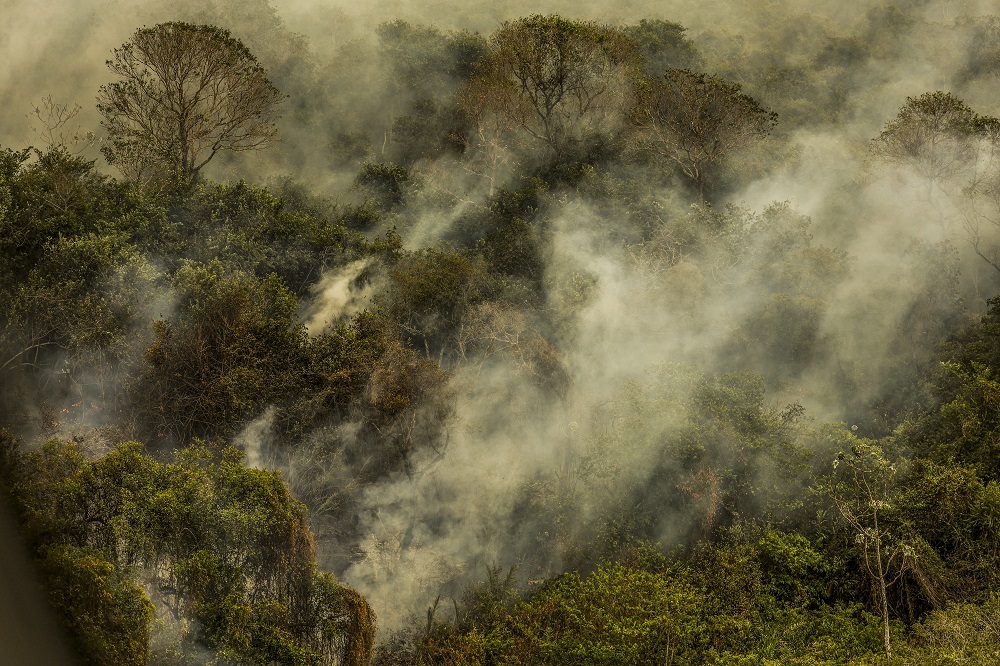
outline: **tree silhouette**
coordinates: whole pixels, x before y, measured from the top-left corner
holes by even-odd
[[[110,138],[102,150],[109,163],[119,168],[125,176],[141,182],[157,172],[184,186],[191,183],[200,171],[220,150],[243,151],[261,148],[274,140],[277,106],[285,96],[267,79],[263,68],[245,46],[225,30],[213,26],[172,22],[138,30],[106,63],[121,80],[101,86],[97,105]]]

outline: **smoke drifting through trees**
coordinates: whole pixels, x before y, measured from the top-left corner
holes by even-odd
[[[220,25],[245,43],[289,101],[277,126],[283,141],[264,153],[218,158],[204,168],[209,177],[271,181],[280,200],[243,185],[209,185],[137,237],[174,243],[156,256],[98,239],[57,241],[49,267],[32,267],[23,299],[58,304],[72,286],[57,266],[118,267],[100,284],[90,305],[108,290],[128,296],[113,313],[133,318],[140,354],[119,340],[120,357],[143,359],[137,380],[148,402],[135,408],[139,425],[117,423],[111,410],[93,418],[156,442],[185,443],[191,436],[233,438],[259,463],[278,467],[310,511],[320,558],[372,603],[382,629],[393,630],[440,595],[453,597],[491,566],[520,564],[523,577],[538,580],[582,565],[623,526],[666,547],[702,540],[751,509],[779,523],[807,491],[798,466],[833,453],[808,419],[856,422],[867,436],[883,437],[926,398],[911,385],[935,360],[934,351],[996,292],[999,274],[977,256],[997,241],[994,216],[971,218],[958,188],[935,183],[990,171],[984,140],[965,125],[1000,111],[988,50],[994,24],[974,16],[990,7],[937,2],[906,8],[859,2],[824,12],[810,3],[641,6],[617,16],[610,7],[555,3],[459,10],[449,5],[343,7],[217,3],[174,6],[79,5],[54,23],[54,38],[32,58],[6,25],[11,65],[0,92],[29,108],[49,92],[85,109],[73,121],[96,128],[92,97],[108,77],[102,63],[138,26],[169,19]],[[693,147],[668,139],[683,173],[650,163],[649,133],[670,124],[685,86],[725,92],[723,106],[754,119],[725,137],[698,134]],[[553,98],[546,86],[566,87],[518,70],[532,32],[566,32],[577,66],[573,99]],[[623,35],[655,34],[640,18],[676,22],[688,30],[661,30],[656,85],[632,87],[640,62]],[[944,101],[960,118],[942,129],[944,143],[929,159],[911,115],[921,102]],[[18,113],[0,120],[0,146],[22,146],[30,131]],[[631,139],[618,144],[629,102],[655,97]],[[45,360],[48,372],[99,365],[69,351]],[[50,310],[22,314],[44,336],[61,326]],[[151,293],[171,305],[153,329],[141,302]],[[9,1],[4,13],[47,22],[45,13]],[[290,249],[273,257],[254,244],[277,238]],[[980,182],[980,214],[990,216],[991,186]],[[87,397],[107,392],[102,379],[88,377]],[[58,410],[74,392],[43,392]],[[16,359],[33,348],[32,328],[27,330]],[[565,17],[518,18],[536,10]],[[234,266],[211,263],[230,250]]]

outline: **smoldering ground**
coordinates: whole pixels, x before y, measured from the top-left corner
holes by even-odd
[[[358,434],[349,419],[312,434],[310,442],[327,457],[275,456],[274,410],[264,412],[237,437],[253,463],[281,465],[294,489],[321,482],[314,523],[328,562],[375,605],[383,628],[392,630],[440,594],[459,596],[463,583],[483,576],[486,565],[522,565],[525,578],[545,577],[575,565],[614,519],[646,502],[646,535],[668,546],[696,535],[711,511],[698,503],[676,501],[693,484],[714,484],[708,477],[672,480],[675,493],[656,493],[665,447],[686,434],[697,407],[684,396],[731,372],[748,371],[762,376],[768,414],[798,402],[817,420],[855,420],[874,401],[891,408],[898,377],[928,362],[935,344],[962,322],[962,306],[996,290],[997,275],[969,250],[958,207],[945,198],[931,204],[904,169],[871,163],[867,144],[908,97],[938,89],[952,90],[986,115],[1000,107],[993,79],[971,76],[964,46],[982,31],[972,17],[992,9],[975,3],[926,2],[900,8],[902,20],[877,2],[855,2],[820,11],[803,2],[768,5],[735,2],[711,8],[689,2],[633,3],[618,9],[602,3],[498,3],[471,9],[443,2],[430,4],[202,3],[163,8],[114,2],[36,5],[7,0],[4,15],[23,17],[0,28],[6,63],[0,84],[5,100],[24,100],[24,114],[47,93],[83,108],[72,122],[97,130],[100,121],[90,100],[109,76],[102,63],[138,26],[171,19],[218,23],[244,40],[290,97],[281,120],[282,143],[263,153],[218,161],[210,176],[263,179],[287,173],[327,197],[357,198],[350,184],[359,161],[385,159],[386,107],[404,109],[411,100],[398,98],[374,33],[377,24],[397,17],[450,30],[492,31],[501,21],[537,11],[621,25],[650,17],[685,24],[707,71],[724,74],[779,114],[779,127],[756,156],[744,154],[734,185],[707,209],[690,208],[681,185],[652,177],[609,205],[588,192],[563,186],[545,194],[538,214],[544,300],[527,307],[482,312],[484,324],[468,338],[486,352],[448,361],[455,414],[426,441],[416,441],[409,471],[363,485],[335,447]],[[442,205],[407,199],[395,212],[409,250],[453,238],[468,208],[487,205],[485,188],[452,158],[411,164],[456,200]],[[355,278],[366,267],[357,262],[323,276],[302,313],[311,332],[348,317],[371,298]],[[12,112],[0,120],[0,145],[21,145],[30,137],[30,119]],[[767,457],[751,471],[779,494],[795,487]],[[735,454],[721,445],[709,454],[719,469],[733,469]],[[641,222],[628,201],[641,201],[650,221]],[[344,513],[355,526],[338,543]],[[627,182],[636,176],[623,166],[611,175]],[[516,188],[520,175],[512,168],[503,184]]]

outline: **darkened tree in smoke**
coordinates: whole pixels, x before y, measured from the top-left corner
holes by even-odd
[[[896,116],[872,142],[872,153],[880,159],[910,169],[926,181],[929,196],[933,195],[934,185],[957,176],[973,167],[976,154],[975,134],[977,127],[977,114],[961,100],[949,93],[938,91],[914,97],[909,97]]]
[[[465,162],[466,169],[487,179],[489,183],[488,195],[493,197],[501,169],[513,161],[514,130],[526,122],[529,108],[512,84],[487,76],[473,79],[458,94],[457,103],[470,121],[471,129],[461,140],[472,157]]]
[[[634,145],[677,164],[697,190],[701,200],[706,201],[706,189],[710,182],[710,172],[734,152],[766,137],[777,122],[777,114],[765,108],[754,98],[741,92],[741,87],[716,76],[693,72],[686,69],[670,69],[659,79],[652,81],[646,88],[634,113],[636,131],[633,137]]]
[[[534,15],[504,23],[490,38],[486,67],[489,76],[514,85],[531,111],[522,126],[531,136],[544,143],[559,157],[565,157],[593,132],[610,132],[626,105],[625,101],[630,93],[630,79],[640,60],[630,40],[613,28],[595,23],[570,21],[557,16]]]
[[[633,42],[645,61],[646,72],[653,77],[659,76],[666,70],[672,68],[692,68],[697,69],[701,59],[694,44],[686,35],[687,29],[678,23],[656,19],[642,19],[636,24],[623,27],[622,32]]]
[[[181,184],[189,184],[220,150],[243,151],[261,148],[274,140],[277,108],[284,96],[268,79],[263,68],[245,46],[227,31],[213,26],[171,22],[138,30],[129,41],[116,50],[107,65],[121,80],[100,87],[98,107],[110,140],[102,149],[108,161],[131,179],[143,180],[151,168],[160,168]]]
[[[1000,226],[1000,119],[980,116],[975,119],[975,143],[977,151],[974,175],[964,192],[968,197],[963,208],[963,232],[976,254],[997,271],[1000,271],[1000,249],[995,238],[996,231]]]

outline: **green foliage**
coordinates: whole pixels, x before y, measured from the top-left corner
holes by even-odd
[[[316,337],[308,347],[306,361],[302,366],[298,380],[304,389],[289,409],[288,419],[299,434],[316,425],[317,420],[333,415],[346,417],[355,401],[364,393],[372,374],[381,360],[395,343],[387,321],[376,314],[366,313],[357,317],[349,323],[338,326]]]
[[[634,42],[645,61],[645,69],[651,77],[661,76],[665,70],[679,68],[697,69],[701,59],[694,43],[685,34],[688,30],[680,24],[659,19],[641,19],[638,23],[623,27],[622,32]]]
[[[423,348],[429,357],[444,355],[446,340],[457,332],[463,316],[468,309],[489,296],[494,290],[493,279],[482,260],[474,255],[444,246],[439,249],[428,248],[403,256],[394,266],[390,275],[391,286],[384,303],[385,308],[390,317],[399,324],[403,332]]]
[[[544,270],[544,262],[539,234],[526,223],[516,217],[511,223],[485,236],[477,247],[493,273],[523,280],[536,287],[541,280]]]
[[[974,466],[985,480],[997,479],[1000,450],[995,442],[997,427],[994,405],[1000,390],[992,368],[973,362],[970,367],[948,362],[942,368],[946,389],[941,392],[942,402],[938,410],[927,413],[919,420],[908,425],[904,433],[923,453],[941,461],[954,460],[960,463]]]
[[[231,448],[215,453],[200,445],[178,451],[172,463],[160,463],[144,453],[138,443],[121,444],[105,456],[92,461],[85,458],[75,444],[51,441],[38,452],[25,455],[17,470],[13,491],[21,508],[28,537],[39,551],[50,595],[83,653],[95,663],[145,663],[152,606],[137,583],[141,582],[150,590],[160,615],[196,622],[197,630],[181,638],[215,649],[220,659],[257,664],[325,664],[337,654],[351,664],[363,664],[370,657],[375,621],[364,601],[315,569],[312,538],[305,517],[305,507],[293,499],[278,473],[244,467],[241,453]]]
[[[70,546],[53,546],[44,550],[39,566],[51,604],[70,637],[71,643],[82,664],[92,665],[119,664],[126,666],[143,666],[146,662],[146,653],[153,607],[142,588],[116,568],[99,553]]]
[[[914,628],[916,647],[908,657],[915,663],[953,664],[960,663],[972,663],[991,664],[1000,663],[1000,627],[997,623],[1000,601],[994,596],[981,605],[970,603],[957,603],[931,613]]]
[[[510,567],[505,574],[499,565],[486,565],[486,580],[470,586],[463,594],[461,608],[456,601],[455,608],[456,615],[455,622],[457,627],[467,629],[474,628],[478,631],[486,632],[498,630],[506,621],[511,610],[523,599],[517,587],[517,566]],[[428,634],[434,627],[435,606],[428,609]]]
[[[372,198],[376,205],[382,209],[389,210],[401,204],[404,197],[406,185],[410,178],[408,171],[404,167],[389,163],[373,163],[369,162],[363,164],[355,179],[355,186],[363,191]]]
[[[800,605],[776,605],[763,589],[754,547],[731,546],[703,549],[691,560],[695,568],[650,570],[621,563],[604,562],[589,574],[567,573],[547,581],[543,587],[519,602],[513,594],[506,603],[493,603],[488,614],[461,613],[457,626],[433,621],[432,609],[428,611],[431,622],[409,634],[399,634],[380,651],[376,664],[663,664],[778,664],[865,664],[878,662],[881,636],[878,618],[852,605],[820,605],[813,610]],[[492,587],[489,582],[472,595],[477,600]],[[807,569],[816,564],[816,554],[805,555]],[[766,552],[775,553],[773,536]],[[802,543],[799,552],[812,550]]]
[[[23,331],[35,331],[36,338],[25,340],[24,345],[50,343],[79,354],[87,350],[97,350],[112,357],[121,358],[129,347],[131,335],[140,325],[149,293],[155,291],[157,277],[154,268],[139,256],[134,247],[123,244],[113,235],[88,234],[74,238],[62,238],[49,246],[45,258],[29,274],[16,295],[13,307],[15,320],[24,325]]]
[[[805,537],[799,534],[769,530],[757,545],[760,556],[763,577],[769,593],[778,600],[791,606],[813,607],[820,605],[827,596],[826,592],[834,567]]]
[[[0,223],[0,251],[6,259],[0,263],[0,370],[11,385],[19,385],[29,400],[44,400],[38,387],[48,382],[52,372],[59,373],[55,386],[77,405],[85,403],[116,410],[124,392],[122,376],[132,365],[136,331],[157,289],[158,273],[141,254],[165,221],[162,207],[137,193],[133,188],[95,173],[93,163],[70,154],[58,145],[47,152],[6,153],[0,199],[4,203]],[[24,418],[14,400],[3,407],[4,420],[19,421]]]
[[[327,268],[340,265],[364,252],[364,243],[360,236],[347,230],[369,226],[379,220],[378,212],[364,207],[339,209],[309,200],[293,193],[293,205],[288,205],[285,199],[265,189],[239,181],[231,184],[201,183],[182,199],[175,201],[170,214],[176,232],[164,238],[155,250],[175,270],[184,264],[182,258],[207,264],[216,260],[229,267],[264,278],[273,273],[280,275],[286,286],[303,295]]]
[[[0,289],[9,290],[14,282],[23,278],[44,257],[47,247],[64,239],[93,234],[116,236],[145,248],[163,226],[163,209],[126,184],[117,182],[95,171],[93,162],[70,154],[64,147],[56,146],[45,152],[4,150],[0,163],[0,250],[6,258],[0,271]]]
[[[700,613],[704,599],[697,591],[681,582],[663,576],[608,564],[585,578],[570,574],[552,581],[520,609],[514,629],[520,637],[513,647],[521,663],[565,663],[566,658],[576,663],[599,664],[640,664],[659,663],[693,651],[706,640],[707,627]],[[682,657],[674,663],[687,663]]]
[[[185,442],[194,436],[227,436],[265,406],[286,393],[304,359],[304,331],[295,321],[296,299],[275,275],[262,280],[242,272],[227,272],[221,264],[214,262],[204,267],[193,264],[180,268],[174,277],[178,311],[176,318],[154,322],[154,338],[144,355],[146,366],[137,391],[141,401],[136,407],[152,437],[169,437],[171,441]]]
[[[490,203],[489,209],[491,215],[498,220],[505,222],[520,219],[528,220],[536,214],[548,189],[547,184],[540,178],[527,179],[520,184],[522,186],[512,189],[501,189]]]
[[[814,611],[790,608],[779,608],[759,636],[759,647],[741,653],[735,650],[727,653],[717,662],[723,664],[760,663],[815,665],[822,664],[844,664],[857,665],[883,663],[880,618],[855,605],[820,606]],[[898,640],[902,627],[894,624],[893,631]]]

